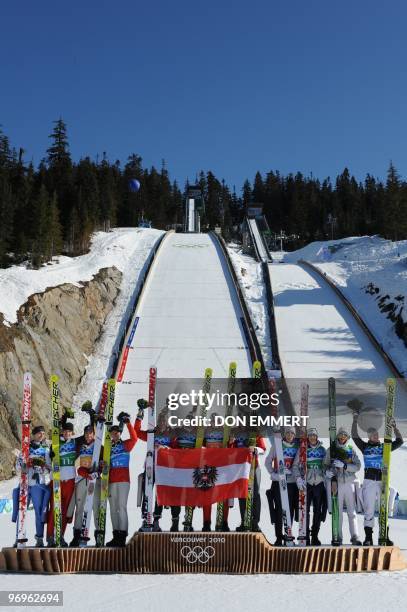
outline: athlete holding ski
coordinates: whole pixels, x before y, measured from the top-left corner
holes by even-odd
[[[367,442],[360,438],[358,430],[358,412],[355,411],[353,416],[352,431],[352,439],[363,455],[364,463],[364,481],[362,487],[362,493],[364,512],[364,521],[365,539],[362,545],[373,546],[373,534],[376,500],[380,500],[382,484],[383,468],[383,455],[384,445],[379,438],[379,433],[376,429],[372,427],[367,430],[368,436]],[[393,417],[389,423],[395,434],[395,439],[391,443],[391,452],[399,448],[403,445],[403,439]],[[385,545],[393,546],[393,542],[389,539],[387,527],[385,535]]]
[[[318,537],[320,526],[326,512],[326,494],[324,482],[324,469],[323,462],[326,454],[326,450],[318,438],[318,433],[316,428],[309,428],[307,431],[307,450],[306,483],[301,476],[299,468],[299,451],[296,456],[293,465],[293,473],[296,479],[297,485],[299,490],[306,488],[307,498],[306,545],[311,544],[318,547],[321,543]],[[313,519],[311,531],[311,541],[309,536],[310,514],[311,503],[313,507]]]
[[[47,519],[48,504],[50,497],[50,490],[49,486],[50,482],[51,467],[50,450],[46,438],[44,426],[38,425],[32,429],[32,438],[29,447],[28,459],[26,463],[23,460],[23,456],[21,451],[16,462],[16,471],[18,475],[23,470],[27,473],[28,487],[28,499],[32,501],[34,507],[36,531],[35,538],[37,547],[43,547],[44,526]],[[13,506],[12,521],[16,523],[18,518],[20,488],[18,487],[13,490]]]
[[[255,438],[254,451],[256,455],[255,460],[255,470],[252,509],[252,526],[251,531],[260,531],[259,524],[261,508],[260,489],[260,476],[261,478],[257,455],[259,451],[263,453],[266,449],[264,438],[257,436]],[[245,428],[238,428],[232,432],[230,439],[230,446],[236,448],[247,448],[251,447],[251,433]],[[236,531],[245,531],[246,529],[245,525],[246,499],[239,499],[239,506],[241,518],[241,525],[236,528]]]
[[[88,486],[88,481],[92,481],[95,486],[93,502],[93,512],[95,520],[95,527],[97,531],[97,520],[99,508],[100,496],[100,475],[103,468],[102,460],[103,452],[102,448],[99,457],[99,465],[92,465],[93,450],[95,439],[94,424],[89,424],[84,429],[84,433],[78,448],[77,453],[79,461],[79,467],[77,471],[77,475],[75,489],[75,502],[74,537],[69,546],[79,546],[83,519],[83,515]]]
[[[273,444],[265,461],[265,467],[269,473],[272,482],[270,490],[267,493],[270,509],[271,521],[275,526],[275,533],[276,537],[275,546],[283,546],[284,542],[283,535],[283,512],[281,500],[280,485],[281,472],[278,464],[275,446]],[[287,487],[289,503],[289,509],[292,523],[297,512],[298,504],[298,489],[295,477],[293,473],[293,464],[299,448],[299,441],[296,437],[296,431],[294,427],[286,427],[283,434],[282,441],[282,446],[284,465],[284,470]]]
[[[157,416],[157,423],[154,432],[154,441],[155,453],[161,447],[168,447],[173,446],[172,431],[168,424],[168,408],[164,406]],[[144,416],[144,411],[148,405],[147,400],[138,400],[139,410],[136,420],[135,428],[138,438],[147,443],[148,430],[142,430],[141,427]],[[179,518],[181,509],[180,506],[171,506],[172,525],[170,531],[177,532],[179,529]],[[153,531],[161,531],[159,522],[162,517],[163,507],[155,503],[153,527]],[[141,485],[143,490],[142,509],[143,522],[146,518],[146,502],[144,494],[144,481],[145,475],[143,472]]]
[[[137,435],[130,421],[130,416],[126,413],[122,412],[118,416],[119,425],[111,425],[110,432],[112,442],[109,477],[109,503],[113,534],[113,539],[105,544],[111,548],[115,546],[121,547],[125,545],[128,532],[128,520],[127,505],[130,488],[130,473],[129,469],[130,453],[134,447],[137,441]],[[125,423],[130,437],[125,440],[120,439],[124,423]]]
[[[361,463],[349,439],[349,433],[344,427],[340,427],[337,432],[334,450],[331,458],[331,450],[328,449],[323,462],[326,469],[325,476],[329,480],[335,475],[337,480],[338,490],[337,494],[339,518],[338,532],[339,536],[339,542],[342,543],[343,539],[342,531],[344,504],[346,506],[351,536],[351,544],[356,545],[361,545],[358,533],[356,505],[356,493],[355,489],[356,473],[361,469]],[[330,487],[326,486],[329,496]]]
[[[77,441],[73,438],[74,430],[74,425],[66,419],[73,418],[73,413],[65,411],[61,421],[61,431],[59,448],[60,458],[61,505],[62,528],[61,531],[61,546],[66,547],[67,545],[63,537],[66,529],[67,523],[72,521],[72,516],[67,516],[75,490],[75,486],[76,470],[75,465]],[[49,547],[55,546],[54,529],[54,518],[53,493],[51,490],[50,508],[48,513],[47,532],[47,542]],[[50,455],[52,460],[53,454],[53,450],[51,445]]]

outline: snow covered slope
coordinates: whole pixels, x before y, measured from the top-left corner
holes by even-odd
[[[301,259],[314,263],[334,281],[349,300],[357,309],[366,324],[394,361],[401,372],[407,375],[407,346],[396,333],[395,326],[397,320],[400,328],[404,328],[404,337],[407,343],[407,317],[405,313],[405,306],[407,302],[407,241],[392,242],[376,236],[365,236],[325,242],[315,242],[297,251],[285,254],[284,262],[293,263]]]
[[[66,283],[78,285],[83,281],[88,281],[102,268],[115,266],[125,274],[127,268],[140,268],[155,242],[163,232],[161,230],[134,228],[118,228],[108,232],[98,232],[93,235],[90,252],[85,255],[73,258],[61,256],[54,257],[51,263],[44,265],[38,270],[27,269],[24,265],[15,266],[5,269],[0,269],[0,313],[3,313],[6,323],[15,323],[17,319],[17,310],[32,294],[42,292],[49,287],[53,287]],[[135,278],[126,277],[125,282],[132,284]]]

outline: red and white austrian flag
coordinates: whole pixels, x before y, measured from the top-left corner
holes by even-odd
[[[211,504],[231,498],[247,498],[248,483],[252,453],[248,448],[233,449],[229,448],[218,448],[178,449],[158,448],[156,460],[155,479],[158,505],[175,506],[200,506]]]

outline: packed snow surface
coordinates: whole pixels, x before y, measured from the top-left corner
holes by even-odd
[[[335,283],[358,311],[364,321],[403,374],[407,376],[407,347],[395,332],[394,322],[390,319],[387,312],[380,312],[378,301],[384,297],[384,304],[395,304],[395,314],[401,313],[401,317],[407,322],[406,306],[407,302],[407,241],[394,242],[375,236],[364,236],[324,242],[314,242],[300,250],[285,254],[284,263],[295,263],[301,259],[312,262]],[[365,291],[371,282],[379,292],[371,294]]]

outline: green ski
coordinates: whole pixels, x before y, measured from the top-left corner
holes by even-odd
[[[203,390],[204,396],[204,401],[201,407],[201,416],[205,416],[206,412],[207,402],[207,395],[210,391],[212,379],[213,372],[211,368],[206,368],[204,376]],[[193,512],[194,508],[191,506],[185,506],[184,524],[184,531],[192,531],[192,526]],[[199,426],[197,430],[195,442],[195,448],[201,448],[203,444],[205,432],[205,428],[203,426]]]
[[[383,447],[382,472],[381,491],[379,509],[379,545],[386,545],[388,538],[388,510],[389,494],[390,472],[390,468],[392,444],[392,424],[394,416],[396,385],[396,380],[390,377],[387,381],[387,397],[385,419],[385,431]]]
[[[98,520],[98,525],[95,525],[96,533],[96,545],[100,547],[104,546],[106,526],[107,507],[109,480],[111,449],[112,444],[111,442],[110,427],[113,421],[114,404],[115,396],[115,379],[109,379],[108,383],[107,398],[107,402],[105,410],[105,431],[103,453],[103,468],[101,478],[101,489],[100,506]]]
[[[330,456],[331,464],[336,458],[336,437],[337,433],[336,416],[336,387],[334,378],[328,378],[328,385],[329,407],[329,426],[330,448]],[[339,535],[339,517],[338,494],[338,478],[334,467],[333,469],[333,475],[331,479],[331,509],[332,531],[332,545],[337,546],[341,544],[341,541]]]
[[[227,394],[233,394],[235,390],[236,374],[237,366],[236,362],[231,362],[229,366],[228,383]],[[227,500],[218,502],[217,506],[216,521],[216,531],[222,531],[224,523],[224,504],[227,503]],[[230,434],[230,426],[225,424],[223,432],[223,438],[222,447],[226,448],[228,445]],[[233,412],[233,404],[228,406],[225,417],[231,416]]]
[[[256,430],[252,430],[249,435],[248,446],[254,449],[250,470],[248,486],[248,494],[246,500],[246,505],[243,526],[245,531],[251,531],[252,529],[253,502],[256,466],[256,461],[257,457],[255,448],[256,446],[257,434]],[[255,379],[261,379],[261,365],[260,361],[254,361],[252,368],[252,377]]]

